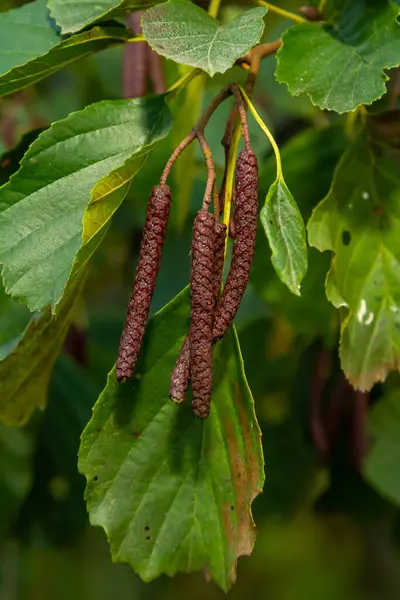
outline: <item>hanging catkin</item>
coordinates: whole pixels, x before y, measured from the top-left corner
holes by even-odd
[[[197,212],[193,227],[192,253],[191,290],[191,314],[189,334],[190,346],[190,374],[192,381],[193,411],[198,418],[205,418],[209,415],[212,387],[212,334],[214,303],[214,277],[213,266],[215,243],[215,219],[213,215],[204,210]]]
[[[235,237],[230,268],[223,292],[215,312],[213,328],[213,339],[214,343],[223,337],[236,314],[248,283],[255,246],[257,227],[258,203],[258,168],[257,159],[254,153],[249,147],[241,151],[237,159],[236,170],[235,203]]]
[[[179,403],[184,402],[190,378],[190,343],[188,335],[185,340],[171,376],[170,391],[170,397],[174,402]],[[223,271],[226,231],[226,225],[214,220],[215,238],[213,270],[213,299],[215,307],[220,295]]]
[[[131,295],[128,306],[126,319],[120,342],[119,351],[116,368],[116,376],[118,381],[129,379],[132,375],[141,346],[144,332],[148,317],[151,302],[156,284],[156,280],[160,265],[163,246],[170,208],[171,190],[167,185],[163,184],[153,188],[148,204],[138,263]]]

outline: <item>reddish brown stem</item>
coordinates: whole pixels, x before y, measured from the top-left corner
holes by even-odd
[[[214,162],[212,156],[211,150],[204,136],[201,132],[197,131],[197,137],[199,141],[207,166],[208,173],[207,182],[204,195],[202,207],[203,210],[208,210],[208,206],[209,206],[215,185],[216,178],[216,174]]]
[[[143,97],[146,92],[147,55],[148,44],[145,42],[126,43],[124,48],[123,71],[123,93],[125,98]],[[135,34],[140,35],[142,31],[141,26],[141,17],[144,11],[138,11],[128,16],[127,21],[128,26]]]

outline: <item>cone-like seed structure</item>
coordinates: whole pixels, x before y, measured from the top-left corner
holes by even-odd
[[[190,373],[192,381],[193,411],[196,416],[203,419],[209,415],[212,389],[212,335],[214,304],[214,271],[213,266],[215,243],[215,219],[213,215],[204,210],[197,212],[193,227],[192,251],[191,292],[191,315],[189,335],[190,343]]]
[[[235,201],[235,236],[230,269],[223,292],[215,312],[213,331],[213,343],[221,339],[234,319],[248,283],[255,246],[258,214],[258,168],[257,159],[252,149],[243,149],[237,158],[236,170]]]
[[[127,315],[120,342],[119,351],[116,368],[116,375],[118,382],[131,378],[141,346],[153,294],[155,290],[157,275],[160,267],[162,251],[169,214],[171,198],[171,189],[165,184],[154,187],[150,196],[142,238],[140,253],[131,295],[128,306]]]
[[[182,403],[185,399],[190,377],[190,343],[188,335],[185,340],[171,376],[170,393],[170,398],[176,403]],[[223,271],[226,233],[226,225],[222,223],[215,221],[215,242],[214,253],[213,276],[213,283],[214,307],[220,295]]]

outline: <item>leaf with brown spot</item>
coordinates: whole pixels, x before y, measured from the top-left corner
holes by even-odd
[[[114,561],[128,562],[146,582],[164,573],[171,576],[180,571],[189,572],[202,570],[224,590],[228,590],[235,580],[237,557],[251,552],[254,542],[254,526],[251,515],[251,502],[261,492],[264,480],[261,435],[255,416],[253,400],[245,378],[239,345],[235,331],[231,329],[220,344],[215,345],[213,365],[213,392],[210,416],[202,422],[192,414],[190,400],[182,405],[173,405],[168,396],[170,375],[187,331],[190,307],[187,289],[160,311],[149,323],[136,370],[141,377],[119,385],[112,370],[105,389],[95,405],[92,418],[82,436],[79,465],[87,480],[86,500],[92,524],[101,526],[106,530]],[[132,432],[141,432],[137,438]]]

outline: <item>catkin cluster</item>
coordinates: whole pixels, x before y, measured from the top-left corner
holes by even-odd
[[[232,258],[226,282],[221,293],[228,226],[220,221],[225,192],[225,179],[219,195],[215,181],[215,170],[210,149],[204,136],[204,127],[218,103],[214,101],[214,105],[205,114],[194,129],[177,148],[166,165],[159,185],[154,188],[149,200],[140,253],[124,328],[122,333],[115,375],[120,382],[132,376],[141,346],[160,263],[170,207],[171,191],[165,182],[172,166],[183,149],[193,140],[197,138],[203,151],[208,170],[208,179],[202,206],[194,220],[191,252],[192,260],[190,285],[191,293],[191,308],[190,327],[171,375],[169,395],[177,405],[185,400],[189,382],[191,382],[193,413],[202,420],[209,415],[212,395],[212,348],[225,334],[236,315],[248,283],[255,245],[258,209],[258,170],[257,159],[250,145],[244,107],[238,105],[246,147],[237,156],[232,212],[229,225],[229,233],[233,239]],[[217,99],[219,103],[230,94],[229,89],[220,93]],[[212,197],[214,205],[213,212],[208,211]]]

